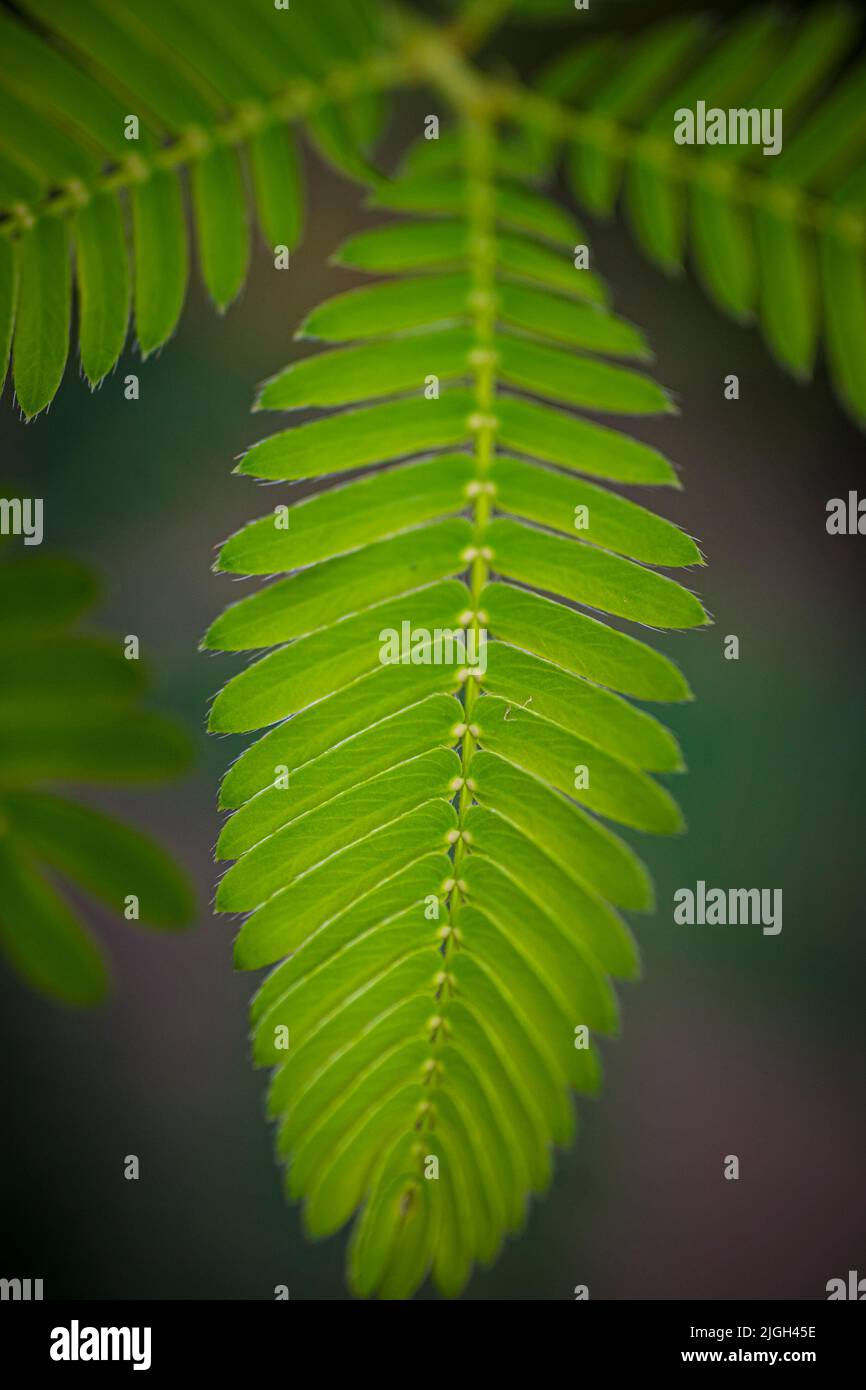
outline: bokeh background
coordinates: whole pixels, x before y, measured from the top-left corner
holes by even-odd
[[[757,334],[719,317],[690,279],[668,281],[643,261],[620,225],[589,225],[595,263],[614,288],[616,308],[649,331],[661,380],[676,392],[681,416],[634,427],[678,462],[686,490],[649,499],[702,541],[709,568],[692,576],[716,621],[711,629],[658,642],[685,667],[697,700],[666,715],[683,741],[690,773],[675,781],[690,828],[683,838],[639,844],[658,881],[658,913],[635,921],[644,956],[644,980],[622,990],[623,1037],[604,1047],[606,1079],[602,1100],[582,1106],[578,1145],[560,1158],[554,1184],[492,1270],[475,1273],[466,1299],[568,1299],[579,1282],[597,1299],[823,1299],[827,1279],[866,1267],[864,929],[864,538],[826,535],[826,500],[865,487],[863,438],[835,404],[822,368],[812,386],[798,386],[774,367]],[[280,420],[248,414],[255,386],[297,353],[291,336],[304,310],[355,281],[325,261],[345,235],[373,221],[355,188],[306,153],[311,198],[305,240],[285,275],[259,247],[244,297],[220,321],[194,278],[181,330],[159,356],[143,364],[132,350],[93,397],[72,364],[50,413],[25,427],[4,391],[0,436],[3,475],[46,502],[46,545],[90,559],[103,577],[102,630],[138,634],[153,675],[153,705],[180,717],[197,740],[198,770],[181,783],[148,793],[96,798],[164,836],[198,883],[200,911],[193,931],[162,939],[87,909],[114,962],[115,994],[103,1010],[83,1015],[45,1003],[0,969],[0,1055],[3,1059],[1,1274],[44,1278],[46,1297],[267,1299],[283,1283],[294,1298],[343,1299],[343,1237],[312,1245],[303,1236],[299,1212],[285,1205],[262,1107],[266,1077],[249,1066],[245,1009],[256,980],[231,972],[232,921],[212,916],[217,778],[243,744],[203,734],[208,699],[240,662],[195,651],[209,620],[239,593],[235,581],[210,573],[217,543],[280,498],[231,473],[234,456]],[[674,926],[672,892],[702,878],[712,885],[783,888],[784,931],[774,938],[753,927]],[[497,60],[528,70],[560,45],[557,27],[499,42]],[[399,105],[381,153],[386,163],[434,108],[423,95]],[[141,400],[125,402],[121,382],[129,370],[140,374]],[[134,1152],[142,1162],[139,1182],[123,1180],[123,1157]],[[740,1181],[723,1180],[725,1155],[740,1156]],[[725,635],[740,636],[740,661],[723,659]],[[725,401],[722,381],[738,373],[740,401]]]

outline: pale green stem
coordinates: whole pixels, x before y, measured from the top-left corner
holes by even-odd
[[[464,113],[464,130],[469,231],[470,301],[474,342],[470,358],[474,376],[474,407],[471,424],[474,436],[475,476],[473,482],[473,541],[469,557],[472,616],[468,625],[478,636],[485,625],[478,606],[488,578],[490,553],[486,545],[486,532],[491,510],[491,476],[495,454],[496,419],[495,288],[496,263],[494,186],[492,181],[494,128],[484,109],[474,106]],[[461,742],[461,785],[458,803],[458,840],[455,847],[454,866],[455,885],[451,892],[450,912],[451,920],[460,898],[460,867],[466,852],[465,815],[474,800],[469,777],[470,765],[477,741],[472,719],[480,683],[472,674],[466,676],[464,699],[464,721],[467,727]]]
[[[766,210],[813,231],[828,230],[855,245],[866,245],[866,217],[862,210],[846,206],[843,202],[813,196],[792,183],[753,172],[725,160],[708,158],[674,145],[671,135],[632,129],[598,113],[576,111],[556,101],[529,91],[517,82],[484,82],[484,98],[500,117],[522,123],[555,138],[590,144],[622,159],[640,160],[686,185],[703,185],[752,208]]]
[[[317,85],[303,79],[291,82],[283,91],[266,100],[245,103],[211,128],[194,127],[169,144],[145,155],[136,153],[89,181],[74,178],[37,205],[17,203],[0,223],[0,234],[11,235],[29,228],[43,215],[64,216],[85,204],[98,193],[123,189],[145,181],[156,171],[175,170],[194,162],[216,146],[238,146],[272,124],[284,124],[310,116],[331,102],[342,102],[363,94],[400,85],[407,77],[409,66],[398,54],[389,54],[353,68],[338,69]]]
[[[506,19],[510,10],[514,8],[514,0],[472,0],[465,7],[464,11],[445,32],[448,39],[462,52],[468,54],[480,47]]]
[[[491,509],[490,475],[495,456],[495,274],[496,270],[494,185],[492,181],[494,129],[487,112],[472,101],[462,108],[469,232],[470,302],[474,342],[470,357],[474,387],[474,407],[471,422],[474,439],[475,476],[473,482],[473,541],[466,559],[470,574],[471,615],[466,626],[477,634],[484,625],[478,606],[489,572],[485,535]],[[463,687],[464,729],[460,741],[460,784],[457,797],[458,821],[442,955],[442,970],[437,995],[437,1024],[431,1037],[432,1054],[427,1068],[431,1081],[439,1080],[434,1049],[446,1039],[448,1000],[454,988],[447,964],[457,947],[456,918],[463,891],[459,872],[467,851],[465,816],[474,799],[468,772],[477,741],[471,721],[480,682],[468,673]],[[421,1112],[425,1123],[435,1124],[435,1104],[429,1102]]]

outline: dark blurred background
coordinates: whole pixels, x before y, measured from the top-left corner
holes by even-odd
[[[677,393],[681,417],[634,427],[678,462],[686,490],[647,499],[701,540],[709,567],[691,577],[716,619],[713,629],[658,641],[686,669],[696,703],[663,712],[683,741],[690,772],[675,785],[690,825],[686,837],[639,844],[658,882],[658,913],[635,922],[645,958],[642,983],[622,990],[623,1037],[604,1048],[606,1081],[601,1101],[583,1106],[579,1143],[559,1160],[555,1183],[492,1270],[475,1274],[465,1298],[568,1299],[579,1282],[596,1298],[824,1298],[826,1280],[866,1266],[862,1177],[866,1160],[863,875],[864,538],[826,535],[826,500],[864,487],[863,438],[835,404],[822,368],[813,386],[797,386],[771,363],[758,334],[721,318],[690,279],[669,282],[643,261],[621,226],[590,226],[595,263],[612,285],[617,309],[646,328],[657,352],[657,376]],[[0,431],[4,476],[46,501],[46,545],[90,559],[104,579],[101,627],[138,636],[154,677],[153,704],[180,717],[197,739],[198,770],[182,783],[153,792],[98,798],[170,842],[199,885],[197,928],[168,940],[88,912],[114,963],[115,995],[99,1013],[71,1013],[31,995],[5,968],[0,975],[0,1051],[4,1059],[1,1274],[44,1278],[46,1297],[267,1299],[284,1283],[294,1298],[344,1298],[343,1238],[308,1244],[296,1209],[285,1206],[262,1109],[266,1078],[249,1067],[245,1009],[255,981],[231,972],[231,922],[211,915],[217,779],[241,744],[203,735],[208,700],[239,662],[195,653],[200,633],[239,589],[210,571],[217,543],[279,499],[231,473],[233,457],[280,421],[248,415],[255,385],[296,353],[291,334],[309,306],[355,281],[324,261],[347,233],[373,221],[355,188],[307,155],[311,205],[304,242],[285,275],[258,246],[247,291],[221,322],[194,277],[180,332],[159,356],[143,364],[132,350],[93,397],[72,363],[51,412],[25,428],[5,391]],[[753,927],[674,926],[672,893],[701,879],[712,885],[784,889],[784,931],[774,938]],[[557,29],[503,44],[500,57],[528,67],[558,47]],[[430,97],[399,106],[382,157],[419,132]],[[123,400],[123,376],[140,374],[141,400]],[[123,1180],[124,1155],[139,1155],[141,1180]],[[722,658],[725,635],[740,636],[739,662]],[[740,1156],[740,1181],[723,1180],[727,1154]],[[740,401],[725,401],[722,381],[738,373]]]

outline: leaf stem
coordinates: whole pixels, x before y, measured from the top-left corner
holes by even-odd
[[[621,157],[654,165],[681,183],[712,187],[742,204],[780,216],[814,231],[827,230],[856,246],[866,245],[866,213],[848,204],[814,196],[789,181],[758,174],[725,161],[709,159],[673,145],[672,140],[657,133],[628,127],[598,112],[574,110],[556,100],[534,93],[517,81],[484,81],[485,100],[502,118],[515,120],[554,138],[580,141]]]
[[[12,236],[30,228],[42,216],[64,216],[80,208],[100,192],[115,192],[147,180],[157,171],[172,171],[195,162],[216,146],[237,146],[273,124],[285,124],[311,115],[330,103],[346,101],[363,94],[395,87],[407,81],[410,69],[406,58],[397,53],[384,54],[359,65],[334,70],[318,83],[298,78],[269,99],[245,103],[211,128],[193,127],[167,145],[147,154],[135,153],[105,169],[91,181],[73,179],[50,191],[39,204],[15,203],[0,219],[0,235]]]
[[[464,113],[463,124],[468,202],[471,303],[474,344],[469,358],[474,374],[475,407],[471,421],[475,440],[475,467],[473,515],[474,533],[470,559],[471,618],[468,626],[475,634],[476,643],[480,642],[483,625],[479,604],[489,573],[490,554],[485,542],[491,507],[492,484],[490,474],[494,464],[497,423],[495,415],[495,272],[496,268],[494,187],[492,178],[494,134],[493,122],[484,108],[475,104]],[[476,743],[471,717],[479,692],[479,679],[469,672],[465,681],[464,700],[466,730],[461,743],[461,786],[458,805],[458,838],[454,859],[455,886],[450,897],[452,918],[460,896],[460,867],[466,852],[465,815],[474,800],[468,774]]]
[[[514,0],[469,0],[462,13],[446,32],[447,36],[463,53],[468,54],[478,49],[508,17],[508,13],[514,6]]]
[[[706,185],[748,207],[768,212],[816,232],[826,231],[855,247],[866,246],[866,212],[857,205],[814,196],[793,183],[691,153],[656,132],[631,128],[601,113],[573,109],[558,100],[532,91],[516,79],[499,80],[487,76],[465,60],[457,33],[449,44],[441,32],[425,30],[423,39],[407,51],[421,75],[446,94],[460,113],[470,105],[487,111],[491,118],[521,123],[545,135],[560,140],[580,141],[623,157],[656,166],[684,185]]]

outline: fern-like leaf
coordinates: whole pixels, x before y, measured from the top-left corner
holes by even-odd
[[[571,184],[580,203],[601,217],[610,215],[620,197],[637,241],[655,263],[668,272],[680,272],[689,254],[708,294],[723,311],[743,322],[758,318],[771,351],[780,364],[800,378],[810,377],[822,334],[831,377],[840,401],[860,424],[866,422],[866,68],[862,58],[844,66],[858,36],[860,21],[849,6],[831,3],[793,22],[774,8],[751,12],[719,34],[703,16],[670,19],[631,39],[598,34],[557,58],[540,86],[551,107],[535,106],[531,116],[568,132],[567,155]],[[763,157],[760,143],[680,147],[674,141],[675,112],[700,101],[708,108],[782,111],[783,148],[775,157]],[[533,143],[536,158],[551,152],[549,132]]]
[[[605,484],[677,485],[673,467],[654,448],[575,413],[572,407],[646,415],[669,410],[668,396],[644,373],[608,358],[648,359],[644,337],[608,309],[602,283],[572,263],[580,228],[548,200],[496,176],[496,148],[485,120],[471,117],[434,187],[432,144],[376,200],[401,213],[441,214],[436,220],[399,219],[352,238],[339,254],[343,264],[389,277],[337,296],[310,314],[300,334],[330,346],[293,364],[262,389],[262,409],[341,408],[262,440],[243,457],[241,473],[281,481],[337,476],[338,484],[252,523],[222,546],[217,568],[237,575],[285,575],[227,609],[204,642],[221,651],[270,651],[228,682],[212,706],[211,729],[228,733],[270,728],[228,771],[220,803],[229,812],[217,856],[234,862],[218,886],[217,909],[246,915],[234,948],[240,969],[275,965],[252,1003],[254,1060],[275,1069],[268,1097],[291,1197],[305,1199],[306,1228],[316,1236],[336,1230],[362,1207],[352,1240],[351,1281],[357,1293],[405,1297],[431,1272],[441,1290],[452,1295],[522,1222],[527,1193],[543,1191],[550,1175],[550,1145],[568,1141],[574,1124],[568,1090],[596,1091],[600,1059],[582,1035],[615,1033],[618,1012],[609,977],[633,978],[638,950],[617,909],[648,910],[652,886],[636,853],[597,817],[658,834],[682,827],[677,805],[652,775],[682,768],[677,742],[655,718],[622,699],[687,700],[690,691],[676,666],[649,646],[581,609],[659,628],[689,628],[707,621],[698,599],[655,568],[701,563],[690,537]],[[435,664],[434,629],[490,634],[484,661]],[[415,635],[413,659],[383,665],[382,638],[407,623]]]
[[[126,341],[131,306],[139,347],[145,356],[162,346],[177,326],[187,287],[189,255],[181,176],[189,171],[199,265],[207,291],[221,312],[235,299],[246,279],[250,254],[248,203],[253,202],[267,247],[295,247],[302,227],[302,194],[296,131],[300,119],[327,159],[358,178],[370,175],[364,152],[380,128],[377,5],[325,0],[278,9],[270,0],[153,0],[144,5],[117,5],[108,0],[22,0],[23,16],[0,13],[0,263],[0,386],[5,379],[11,339],[16,399],[28,419],[47,407],[59,387],[68,354],[73,289],[78,286],[80,367],[94,387],[113,369]]]
[[[189,924],[195,909],[189,882],[168,854],[146,835],[56,790],[64,784],[146,785],[183,771],[189,760],[189,743],[175,723],[141,708],[142,662],[125,658],[119,642],[77,631],[77,621],[96,599],[91,571],[64,557],[33,554],[0,562],[0,950],[33,987],[64,1002],[80,1005],[96,1003],[106,991],[107,973],[103,955],[75,908],[54,885],[55,874],[125,917],[134,897],[142,924],[159,929],[175,929]]]

